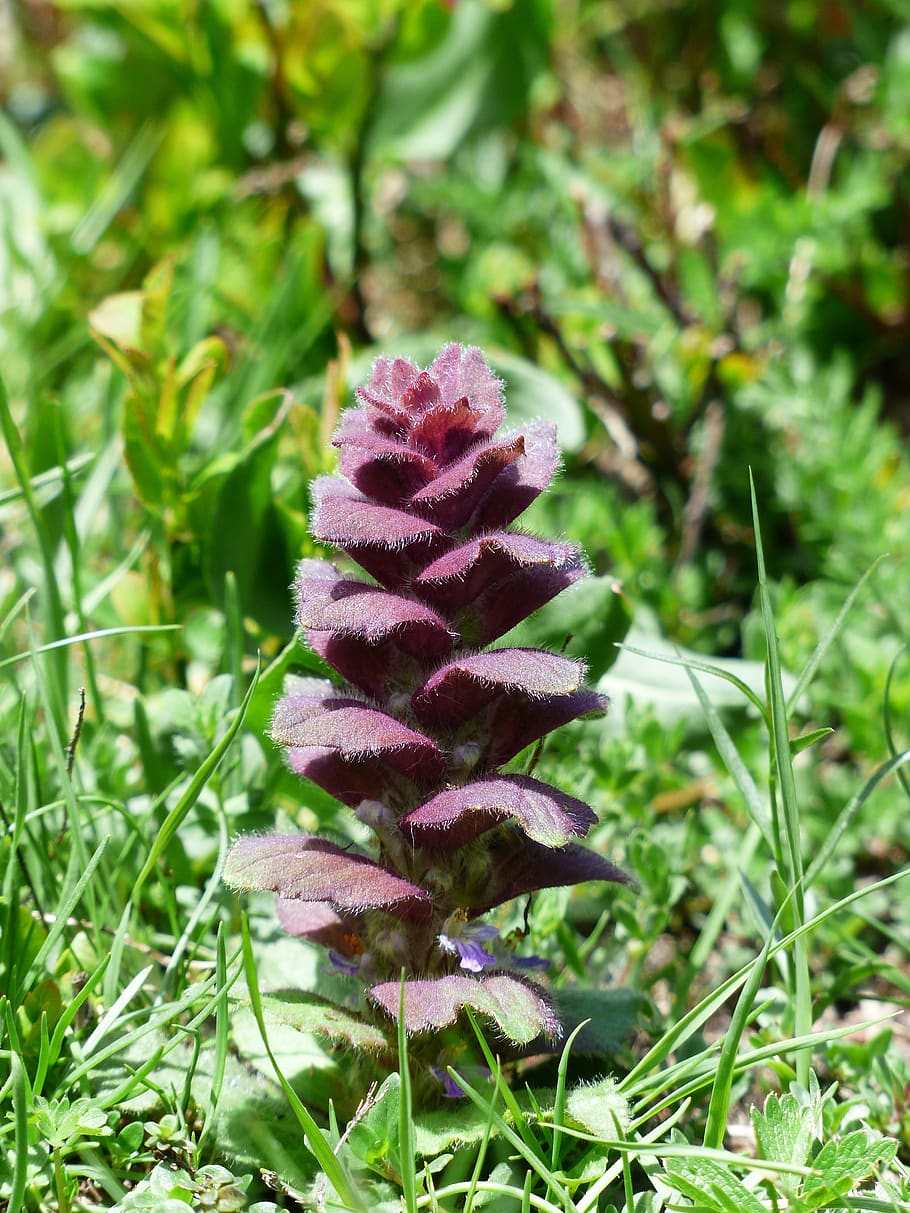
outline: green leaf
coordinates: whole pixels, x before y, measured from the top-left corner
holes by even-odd
[[[573,1054],[616,1054],[636,1028],[642,1001],[641,996],[632,989],[587,989],[578,987],[552,991],[560,1020],[567,1031],[571,1031],[574,1026],[588,1020],[572,1044]]]
[[[828,727],[822,727],[799,736],[790,740],[790,753],[794,756],[810,748],[823,738],[832,735],[835,729]]]
[[[800,1104],[793,1095],[788,1093],[780,1096],[772,1094],[766,1100],[763,1113],[753,1107],[750,1114],[761,1157],[770,1161],[789,1162],[801,1165],[806,1163],[813,1140],[821,1129],[821,1117],[820,1106]]]
[[[630,605],[613,577],[593,576],[576,582],[511,630],[503,640],[503,644],[546,648],[586,662],[588,666],[588,680],[595,683],[617,660],[619,643],[624,639],[631,622]]]
[[[839,1140],[828,1141],[811,1161],[813,1168],[822,1174],[808,1179],[801,1193],[802,1207],[808,1210],[823,1208],[836,1198],[844,1196],[873,1174],[882,1165],[892,1161],[897,1151],[897,1141],[886,1139],[865,1130],[858,1130]]]
[[[530,86],[546,65],[549,48],[548,6],[538,0],[518,0],[507,7],[490,6],[477,0],[463,0],[454,9],[448,31],[432,51],[412,61],[391,66],[385,76],[374,119],[372,146],[378,153],[404,159],[449,160],[467,137],[505,126],[524,111]]]
[[[715,1213],[768,1213],[765,1204],[736,1176],[721,1164],[706,1158],[693,1158],[689,1160],[674,1159],[666,1163],[666,1176],[668,1181],[677,1191],[693,1200],[697,1208]]]
[[[366,1022],[353,1011],[333,1004],[315,994],[299,991],[287,991],[262,995],[262,1006],[268,1021],[276,1021],[304,1032],[370,1052],[386,1051],[391,1047],[388,1037],[373,1025]]]

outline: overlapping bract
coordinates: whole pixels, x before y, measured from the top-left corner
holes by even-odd
[[[417,1034],[450,1025],[466,1005],[486,1015],[516,1045],[559,1033],[559,1021],[545,989],[514,971],[522,962],[474,947],[471,964],[490,956],[490,973],[465,973],[457,931],[468,934],[477,916],[523,893],[582,881],[626,879],[610,862],[573,842],[597,820],[588,805],[531,777],[500,770],[525,747],[570,720],[605,711],[606,701],[584,685],[584,666],[548,651],[489,644],[585,574],[577,547],[536,538],[509,526],[552,479],[558,461],[555,428],[543,422],[497,438],[503,418],[502,389],[478,349],[449,345],[426,371],[403,359],[381,358],[335,435],[343,478],[320,477],[313,486],[312,532],[318,541],[338,547],[374,580],[321,560],[303,560],[296,579],[297,621],[312,647],[346,680],[343,688],[316,679],[295,679],[275,711],[271,735],[287,749],[291,767],[352,808],[377,838],[368,854],[305,835],[242,838],[229,854],[225,877],[234,886],[275,891],[285,929],[328,947],[340,968],[360,975],[370,1005],[397,1016],[400,972],[405,968],[404,1015],[406,1029]]]

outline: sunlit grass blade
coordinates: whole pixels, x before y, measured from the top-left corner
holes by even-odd
[[[186,790],[164,820],[135,883],[132,898],[135,904],[139,892],[172,838],[226,754],[243,723],[248,706],[255,693],[261,668],[257,663],[257,668],[242,702],[231,723],[218,743],[196,771]]]
[[[11,413],[7,392],[2,376],[0,376],[0,427],[39,547],[43,574],[45,611],[47,624],[52,634],[59,638],[65,632],[63,604],[54,569],[54,553],[51,538],[43,521],[33,488],[24,445]],[[67,669],[65,655],[53,659],[50,667],[60,690],[60,697],[66,699]]]
[[[703,1142],[706,1149],[721,1149],[726,1131],[732,1090],[740,1041],[752,1014],[757,994],[764,976],[765,968],[774,943],[776,927],[786,909],[782,906],[766,935],[765,942],[742,989],[725,1035],[712,1087]]]
[[[497,1095],[501,1098],[512,1116],[517,1130],[521,1135],[528,1150],[536,1157],[543,1157],[542,1145],[533,1132],[526,1116],[511,1089],[502,1077],[500,1061],[493,1054],[472,1010],[466,1007],[465,1012],[479,1045],[487,1066],[495,1082]]]
[[[753,821],[761,832],[772,854],[775,852],[774,839],[771,817],[766,804],[754,780],[749,772],[719,714],[701,684],[692,668],[686,666],[686,671],[707,721],[709,729],[721,756],[743,799]]]
[[[251,1006],[263,1044],[278,1080],[288,1100],[297,1121],[303,1133],[305,1146],[313,1155],[337,1193],[350,1209],[367,1213],[367,1208],[341,1163],[326,1141],[319,1127],[282,1072],[272,1051],[265,1024],[247,918],[244,914],[241,919],[242,929],[243,968],[246,979]]]
[[[227,973],[227,958],[223,924],[219,924],[216,940],[216,967],[215,971],[216,987],[221,993],[215,1009],[214,1054],[210,1092],[205,1105],[206,1115],[199,1138],[200,1144],[213,1128],[223,1085],[230,1039],[229,1009],[227,999],[228,986]]]
[[[743,837],[738,854],[737,868],[727,874],[719,891],[715,897],[709,913],[685,962],[684,970],[678,978],[675,986],[673,1007],[671,1018],[676,1019],[684,1013],[693,981],[705,966],[723,930],[734,902],[742,887],[743,877],[742,873],[748,868],[762,835],[757,823],[752,821]]]
[[[552,1170],[556,1171],[559,1165],[562,1142],[562,1137],[559,1130],[564,1125],[565,1115],[567,1075],[572,1044],[590,1020],[585,1020],[576,1026],[566,1040],[561,1053],[557,1074],[557,1082],[553,1110],[553,1122],[554,1130],[550,1164]]]
[[[881,563],[887,556],[882,554],[862,575],[842,605],[834,621],[821,638],[806,665],[798,676],[796,683],[789,695],[787,705],[788,709],[794,708],[811,682],[834,641],[842,629],[847,616],[867,582]]]
[[[81,257],[92,251],[117,214],[122,208],[142,177],[166,134],[166,126],[147,120],[136,132],[119,162],[110,173],[100,191],[83,217],[74,229],[71,238],[72,249]]]
[[[722,679],[734,687],[755,707],[762,719],[767,720],[767,706],[761,698],[746,682],[730,671],[707,662],[703,662],[689,657],[673,656],[663,653],[656,653],[623,643],[617,646],[621,650],[641,657],[705,674]]]
[[[807,888],[813,884],[829,861],[850,824],[862,808],[879,783],[892,773],[900,774],[910,760],[910,750],[906,750],[879,766],[858,792],[854,794],[838,815],[829,830],[823,843],[806,871],[804,882]]]
[[[14,1131],[14,1149],[13,1168],[7,1208],[7,1213],[19,1213],[22,1208],[28,1179],[29,1149],[28,1130],[28,1120],[30,1100],[27,1078],[24,1065],[17,1052],[13,1050],[10,1055],[12,1087],[12,1104]]]
[[[805,919],[802,848],[800,815],[790,747],[786,697],[784,693],[779,647],[765,564],[758,507],[754,481],[750,473],[750,487],[762,621],[765,635],[771,726],[772,755],[780,796],[780,814],[778,819],[776,798],[772,796],[772,820],[775,836],[785,841],[787,868],[779,873],[789,883],[789,899],[794,925],[799,926]],[[791,989],[795,1035],[806,1035],[811,1027],[811,985],[807,953],[802,938],[794,941],[792,959],[793,984]],[[810,1058],[800,1053],[797,1058],[798,1080],[805,1086],[808,1081]]]
[[[401,1162],[401,1175],[404,1206],[408,1213],[416,1213],[416,1158],[412,1107],[413,1103],[412,1085],[408,1057],[407,1034],[405,1026],[405,972],[402,970],[400,990],[397,1035],[400,1083],[399,1102],[399,1155]]]
[[[560,1180],[544,1161],[539,1144],[535,1141],[530,1146],[522,1133],[516,1132],[480,1093],[450,1066],[447,1071],[457,1085],[478,1108],[491,1118],[499,1135],[505,1138],[526,1162],[531,1169],[548,1187],[550,1196],[560,1201],[562,1210],[572,1209],[571,1196]],[[497,1064],[493,1075],[497,1082],[498,1093],[506,1088]],[[519,1123],[527,1120],[521,1112]],[[478,1190],[483,1190],[484,1184],[477,1184]]]
[[[694,1035],[698,1030],[748,978],[756,963],[754,958],[721,983],[678,1021],[674,1021],[658,1040],[619,1083],[619,1090],[632,1099],[645,1092],[661,1086],[662,1075],[655,1072],[662,1062]],[[804,937],[857,901],[910,877],[910,867],[859,889],[820,911],[813,917],[774,942],[768,955],[773,956],[779,949],[787,949],[798,939]]]
[[[109,963],[109,956],[105,956],[72,1000],[68,1003],[56,1024],[46,1054],[42,1055],[43,1063],[36,1072],[33,1085],[35,1094],[41,1094],[48,1069],[55,1065],[60,1056],[67,1033],[74,1022],[79,1012],[95,989]]]
[[[182,625],[176,624],[167,624],[163,625],[141,625],[119,626],[94,630],[71,636],[66,636],[54,641],[39,645],[33,648],[0,660],[0,669],[13,665],[37,655],[85,643],[92,640],[121,635],[137,635],[180,630]]]
[[[103,839],[88,860],[78,879],[74,879],[79,866],[75,851],[71,855],[55,917],[49,928],[48,933],[24,976],[22,987],[26,986],[34,974],[40,973],[49,955],[68,924],[69,919],[92,880],[103,853],[108,843],[108,839]]]
[[[895,672],[902,658],[907,657],[910,652],[910,648],[904,643],[895,655],[889,667],[883,694],[883,718],[884,730],[889,750],[893,758],[898,755],[898,748],[894,739],[891,705],[891,689]],[[910,781],[905,770],[901,769],[897,772],[899,781],[906,794],[910,797]]]

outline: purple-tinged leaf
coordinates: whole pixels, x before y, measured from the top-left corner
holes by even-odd
[[[439,609],[450,612],[472,602],[487,589],[505,582],[502,593],[511,594],[511,579],[518,573],[540,570],[549,570],[569,575],[573,581],[585,571],[577,545],[551,542],[517,532],[500,531],[475,537],[443,554],[428,564],[414,580],[414,589],[427,601]]]
[[[404,1020],[408,1034],[437,1030],[455,1023],[462,1008],[469,1007],[492,1020],[506,1038],[514,1044],[526,1045],[542,1035],[552,1038],[561,1035],[561,1028],[552,1003],[546,993],[534,983],[512,975],[494,974],[477,978],[453,975],[433,980],[404,981]],[[371,987],[369,993],[371,998],[394,1019],[398,1018],[401,984],[395,980]]]
[[[453,726],[465,722],[504,694],[530,701],[570,695],[580,687],[584,674],[582,664],[542,650],[517,648],[503,648],[456,659],[442,665],[411,698],[417,718],[426,726]]]
[[[391,358],[383,356],[376,360],[369,384],[356,390],[356,395],[359,400],[384,414],[403,427],[407,426],[410,419],[408,408],[410,401],[402,402],[402,398],[418,377],[420,373],[417,367],[404,358]]]
[[[471,900],[470,909],[479,914],[515,898],[542,889],[575,885],[587,881],[630,884],[629,877],[609,861],[587,848],[572,843],[559,851],[530,841],[519,842],[513,839],[505,839],[500,842],[502,854],[492,871],[486,874],[483,885]]]
[[[560,461],[555,426],[549,423],[537,423],[524,430],[525,456],[504,469],[495,480],[472,520],[473,528],[495,530],[506,526],[522,513],[550,483]]]
[[[390,505],[399,505],[436,475],[439,469],[431,458],[419,450],[409,446],[399,438],[387,436],[370,428],[363,409],[353,409],[343,415],[342,423],[333,441],[341,448],[340,467],[343,474],[365,495],[378,502]]]
[[[451,650],[453,638],[444,620],[430,608],[401,594],[394,594],[357,580],[343,578],[331,564],[316,560],[304,560],[299,564],[296,582],[298,623],[304,628],[353,638],[364,643],[358,649],[392,639],[399,649],[423,660],[428,664],[439,660]],[[341,673],[347,672],[336,665]]]
[[[404,920],[426,922],[433,914],[433,901],[424,890],[391,873],[371,860],[313,835],[244,836],[234,843],[226,860],[223,878],[231,887],[275,892],[281,897],[328,904],[337,911],[359,913],[369,909],[381,909]]]
[[[402,831],[410,834],[416,844],[447,849],[462,846],[503,820],[514,819],[528,837],[547,847],[562,847],[573,837],[583,837],[597,819],[592,809],[580,800],[527,776],[507,775],[491,777],[441,792],[405,816],[400,823]]]
[[[478,433],[491,435],[499,428],[504,416],[501,381],[492,373],[479,347],[466,347],[451,342],[440,353],[428,369],[428,374],[439,386],[441,397],[444,401],[452,402],[466,396],[471,405],[482,417],[482,426],[478,428]]]
[[[356,488],[337,478],[319,476],[311,486],[315,508],[311,523],[312,533],[317,540],[346,549],[367,545],[396,550],[423,543],[443,534],[439,527],[406,511],[368,501]]]
[[[353,954],[357,930],[357,918],[353,914],[342,917],[327,902],[309,901],[279,897],[276,903],[277,918],[283,929],[292,935],[327,948],[332,948],[345,955]]]
[[[351,485],[340,479],[320,476],[311,487],[315,507],[311,519],[311,529],[315,538],[343,549],[380,583],[388,588],[396,587],[413,575],[424,563],[450,544],[451,540],[443,529],[402,510],[368,501]]]
[[[290,748],[289,761],[292,768],[346,803],[355,804],[364,798],[375,797],[387,786],[389,775],[397,771],[418,783],[428,783],[441,777],[445,767],[445,756],[433,740],[408,728],[395,718],[352,699],[323,690],[328,685],[317,680],[301,679],[296,685],[309,691],[287,696],[278,703],[272,722],[272,736],[275,741]]]
[[[413,494],[408,504],[409,509],[449,530],[464,525],[491,484],[501,471],[523,455],[525,442],[519,434],[507,441],[498,443],[486,442],[472,447],[460,458],[451,463],[446,469]]]

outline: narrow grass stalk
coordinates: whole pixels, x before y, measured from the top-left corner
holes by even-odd
[[[44,593],[43,613],[48,627],[52,634],[59,637],[65,633],[64,610],[55,572],[53,547],[33,490],[24,444],[13,419],[4,382],[0,375],[0,426],[14,470],[38,543],[43,571]],[[68,678],[66,658],[61,655],[52,659],[50,667],[53,679],[59,688],[59,699],[65,703]]]
[[[399,1105],[399,1154],[401,1162],[402,1193],[406,1213],[416,1213],[416,1159],[412,1113],[412,1087],[408,1056],[407,1038],[404,1011],[406,973],[402,970],[397,1031],[400,1082]]]
[[[29,1150],[28,1143],[28,1115],[31,1101],[25,1066],[15,1049],[10,1055],[14,1133],[15,1144],[11,1185],[7,1213],[20,1213],[23,1204],[27,1182]]]
[[[367,1213],[367,1207],[353,1185],[353,1181],[327,1143],[319,1127],[282,1072],[271,1048],[265,1024],[247,918],[244,914],[241,919],[242,932],[243,965],[252,1009],[262,1041],[277,1078],[286,1096],[304,1136],[304,1144],[313,1156],[338,1194],[350,1209],[363,1213]]]
[[[780,873],[788,885],[793,926],[798,928],[803,924],[806,914],[799,808],[793,771],[787,715],[787,701],[784,693],[778,641],[767,579],[754,479],[750,476],[750,485],[761,610],[765,634],[773,758],[780,795],[782,813],[778,813],[777,796],[772,796],[772,817],[775,835],[784,853],[777,856]],[[807,950],[802,936],[794,940],[792,958],[792,996],[794,1012],[794,1035],[807,1035],[812,1023],[811,986]],[[797,1056],[797,1075],[802,1086],[808,1083],[810,1059],[806,1053]]]

